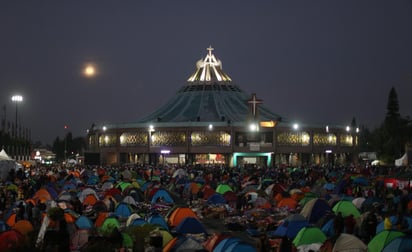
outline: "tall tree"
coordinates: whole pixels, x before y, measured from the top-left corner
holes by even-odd
[[[403,118],[400,114],[399,109],[399,105],[397,93],[394,87],[392,87],[389,93],[387,105],[387,110],[384,122],[381,128],[379,135],[381,139],[380,141],[382,145],[381,148],[381,153],[380,153],[384,160],[390,164],[394,162],[394,160],[402,156],[407,140],[406,136],[405,136],[408,123],[407,119]]]

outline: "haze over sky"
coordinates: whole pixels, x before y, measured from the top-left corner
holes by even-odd
[[[310,124],[348,125],[354,116],[360,125],[365,125],[372,129],[381,123],[385,117],[388,94],[391,87],[395,87],[398,94],[401,116],[412,116],[412,0],[387,1],[383,0],[297,0],[279,1],[269,0],[247,1],[236,0],[230,1],[215,0],[203,1],[186,0],[122,1],[103,0],[65,1],[0,1],[0,106],[6,105],[6,119],[14,122],[15,105],[11,102],[11,96],[18,93],[24,96],[24,101],[18,107],[19,119],[24,126],[31,129],[32,140],[51,144],[56,137],[64,138],[64,125],[68,125],[74,136],[85,136],[90,124],[134,122],[166,103],[185,84],[187,79],[195,70],[196,61],[205,56],[209,45],[216,49],[212,52],[223,62],[223,69],[241,89],[248,93],[254,93],[274,112],[290,120]],[[82,70],[87,62],[94,62],[99,74],[90,79],[82,75]]]

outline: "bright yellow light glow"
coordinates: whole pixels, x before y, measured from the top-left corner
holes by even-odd
[[[82,70],[82,73],[85,77],[90,78],[94,77],[98,74],[98,70],[96,64],[91,62],[87,62],[89,63],[85,63]]]
[[[276,126],[277,122],[275,121],[261,121],[260,124],[261,128],[262,127],[272,128]]]
[[[85,76],[90,77],[94,76],[96,74],[96,70],[94,66],[90,65],[88,65],[84,70],[84,72]]]

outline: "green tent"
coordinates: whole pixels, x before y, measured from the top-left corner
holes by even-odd
[[[216,192],[222,194],[222,196],[225,192],[229,191],[233,191],[231,187],[229,185],[225,184],[221,184],[216,188]]]
[[[383,230],[374,236],[370,242],[368,244],[368,251],[371,252],[381,252],[387,244],[388,244],[393,240],[397,238],[405,235],[403,232],[391,230]]]
[[[332,209],[335,214],[336,214],[339,212],[341,212],[343,217],[346,217],[352,214],[355,218],[359,217],[360,216],[360,212],[359,211],[356,207],[351,201],[342,200],[338,202],[337,202],[333,208]]]
[[[100,226],[100,230],[102,233],[109,234],[115,229],[113,228],[118,228],[120,227],[120,223],[117,218],[113,217],[109,217],[105,219],[101,227]]]
[[[128,182],[122,182],[124,181],[120,182],[116,185],[116,188],[120,189],[118,188],[120,188],[122,192],[128,187],[133,185],[132,184]]]
[[[292,242],[296,247],[304,245],[308,245],[316,243],[320,243],[323,244],[326,240],[327,238],[325,234],[317,227],[303,227],[298,233]]]
[[[310,192],[306,193],[305,192],[305,196],[299,201],[299,203],[302,207],[308,202],[313,199],[314,199],[318,198],[317,194]]]
[[[133,240],[130,236],[129,234],[125,233],[121,233],[123,240],[123,246],[126,248],[133,248]]]

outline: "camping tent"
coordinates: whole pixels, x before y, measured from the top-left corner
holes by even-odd
[[[401,158],[395,160],[395,166],[404,166],[408,165],[408,161],[407,163],[408,159],[407,154],[406,152]]]
[[[8,173],[9,175],[10,170],[15,169],[16,165],[16,163],[13,159],[8,156],[6,152],[5,152],[3,148],[0,153],[0,179],[3,180],[7,179]]]

